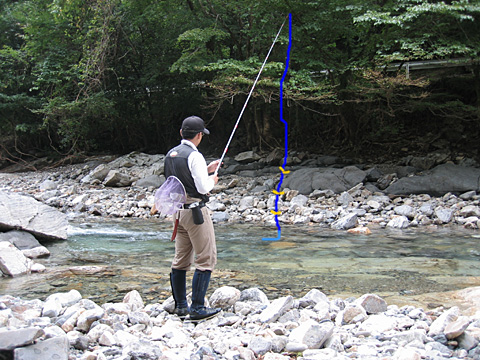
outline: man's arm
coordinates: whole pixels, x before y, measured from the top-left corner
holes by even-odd
[[[214,174],[214,175],[209,176],[209,169],[213,162],[207,167],[206,161],[201,153],[196,150],[189,155],[188,160],[188,165],[195,183],[198,192],[202,194],[206,194],[213,189],[214,185],[218,183],[218,176]]]

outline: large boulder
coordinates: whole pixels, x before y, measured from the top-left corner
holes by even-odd
[[[302,194],[307,195],[317,189],[324,190],[331,190],[337,193],[341,193],[350,189],[354,186],[364,181],[366,177],[366,172],[354,166],[348,166],[340,169],[336,168],[307,168],[297,170],[285,176],[284,187],[291,189],[297,190]]]
[[[449,192],[456,193],[464,193],[468,191],[480,192],[480,169],[476,168],[472,168],[451,164],[442,164],[431,170],[427,171],[423,174],[409,177],[405,177],[398,180],[385,189],[385,193],[395,195],[428,194],[435,196],[441,196]]]
[[[30,270],[32,265],[32,261],[26,257],[22,252],[9,242],[3,241],[0,244],[0,274],[4,273],[3,274],[14,277],[20,275],[28,273]]]
[[[30,197],[16,194],[12,194],[0,191],[0,230],[7,230],[18,229],[26,231],[34,235],[38,238],[49,239],[58,239],[63,240],[67,239],[67,233],[68,223],[66,215],[52,207],[46,205]]]

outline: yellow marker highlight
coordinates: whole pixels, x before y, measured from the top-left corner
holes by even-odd
[[[287,174],[291,172],[289,171],[287,171],[282,168],[284,167],[279,167],[280,171],[284,174]]]
[[[271,213],[275,215],[281,215],[281,211],[277,211],[271,210]]]
[[[283,195],[284,193],[284,191],[279,192],[275,190],[272,190],[272,192],[276,195]]]

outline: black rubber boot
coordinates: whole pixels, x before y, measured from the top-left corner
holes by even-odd
[[[190,308],[190,320],[196,321],[210,318],[214,316],[222,310],[218,308],[209,308],[205,307],[204,303],[204,299],[209,285],[211,275],[211,271],[204,271],[196,270],[193,277],[192,286],[192,304]]]
[[[188,314],[188,305],[186,297],[186,270],[173,269],[170,275],[170,279],[173,297],[175,301],[175,307],[174,314],[178,315],[181,318],[185,318]]]

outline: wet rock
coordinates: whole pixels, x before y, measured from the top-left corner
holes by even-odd
[[[363,235],[369,235],[372,233],[370,229],[367,227],[363,226],[359,226],[348,230],[347,232],[349,233]]]

